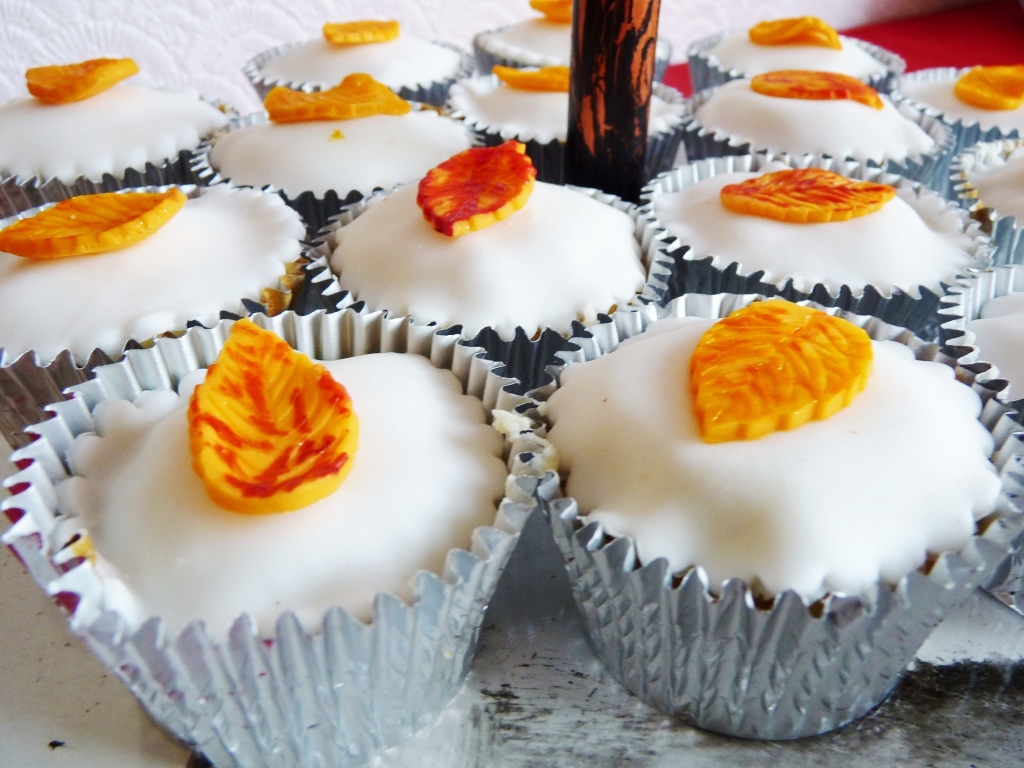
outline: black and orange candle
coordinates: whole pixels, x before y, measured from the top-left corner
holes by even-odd
[[[568,183],[597,188],[635,202],[646,180],[644,174],[650,100],[653,80],[660,0],[574,0],[569,119],[565,164],[565,178]]]

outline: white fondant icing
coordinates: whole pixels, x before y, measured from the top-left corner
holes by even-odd
[[[127,168],[142,170],[148,162],[159,166],[167,159],[175,159],[181,150],[194,149],[207,134],[227,124],[227,117],[217,108],[201,100],[195,90],[166,91],[119,84],[88,99],[66,104],[48,105],[30,96],[16,98],[0,107],[0,175],[53,178],[69,183],[81,176],[96,180],[108,173],[120,178]]]
[[[384,42],[350,46],[337,46],[327,42],[322,36],[305,42],[273,58],[262,67],[261,74],[266,78],[291,82],[314,83],[330,86],[338,85],[348,74],[366,73],[395,90],[405,87],[415,88],[454,77],[459,71],[462,59],[456,50],[402,32],[396,39]]]
[[[1009,110],[992,110],[979,108],[962,101],[956,97],[953,90],[956,80],[932,81],[905,79],[900,83],[899,91],[910,98],[934,108],[951,122],[961,120],[965,123],[977,123],[984,130],[997,127],[1007,132],[1015,129],[1024,132],[1024,106]]]
[[[851,38],[839,36],[843,47],[839,50],[813,45],[789,45],[771,46],[759,45],[750,41],[748,32],[744,30],[725,35],[720,42],[705,51],[711,62],[726,70],[734,69],[748,77],[775,70],[796,69],[837,72],[861,79],[883,74],[886,70],[886,66],[862,48]]]
[[[490,128],[508,138],[517,138],[523,141],[535,140],[543,144],[556,140],[562,142],[566,140],[569,106],[567,93],[520,90],[503,84],[493,75],[462,80],[453,85],[449,97],[449,105],[452,110],[466,115],[471,122]],[[685,106],[681,104],[671,104],[652,94],[648,128],[648,135],[667,134],[682,123]]]
[[[380,115],[350,120],[278,124],[266,122],[229,132],[216,141],[210,153],[210,166],[235,183],[259,187],[272,184],[294,197],[307,190],[321,198],[331,189],[343,196],[355,189],[367,197],[375,188],[388,189],[400,184],[418,181],[429,169],[473,145],[472,136],[463,123],[441,116],[434,110],[421,110],[400,116]]]
[[[438,233],[426,222],[416,202],[417,187],[404,187],[372,204],[363,214],[337,232],[330,264],[341,285],[373,309],[386,309],[396,315],[409,314],[419,322],[435,322],[443,327],[461,323],[464,333],[472,335],[489,325],[505,338],[512,338],[517,325],[530,335],[546,326],[567,333],[578,316],[608,311],[611,305],[628,303],[642,287],[646,279],[632,220],[628,215],[565,187],[538,182],[525,206],[504,220],[454,239]]]
[[[974,534],[974,520],[990,512],[1000,492],[1000,482],[988,458],[994,444],[978,420],[981,400],[943,364],[915,361],[909,349],[894,342],[874,342],[874,371],[864,391],[846,408],[827,419],[751,441],[704,444],[697,431],[688,382],[689,360],[697,342],[712,321],[685,318],[659,322],[609,355],[567,369],[547,408],[554,426],[548,434],[568,472],[567,493],[614,535],[633,536],[643,563],[665,556],[674,572],[695,564],[705,568],[715,588],[728,578],[759,579],[771,594],[792,588],[810,601],[829,591],[857,594],[870,589],[879,577],[894,582],[924,562],[927,553],[959,548]]]
[[[979,154],[975,163],[967,174],[967,181],[977,190],[980,203],[995,210],[1000,216],[1015,216],[1019,223],[1024,223],[1024,146],[1015,148],[1007,157],[1000,152],[990,152]]]
[[[209,325],[217,321],[220,310],[238,311],[243,297],[258,300],[263,287],[274,287],[284,272],[283,264],[298,259],[305,230],[300,217],[275,194],[218,186],[205,189],[199,197],[190,200],[165,226],[148,238],[127,248],[103,254],[40,261],[25,259],[0,252],[0,345],[12,358],[34,349],[46,364],[65,348],[82,364],[96,347],[114,356],[128,339],[144,340],[163,332],[183,328],[190,319]]]
[[[385,352],[325,363],[330,373],[348,389],[360,423],[359,442],[350,473],[335,493],[302,509],[284,514],[247,515],[228,512],[211,502],[191,465],[186,410],[188,391],[202,376],[191,376],[180,397],[168,392],[144,393],[136,403],[109,401],[96,408],[97,433],[77,438],[69,456],[76,475],[58,489],[64,506],[79,515],[90,534],[112,604],[135,628],[151,616],[161,616],[173,633],[201,618],[214,636],[224,637],[231,622],[244,611],[252,614],[261,633],[271,633],[280,612],[293,610],[308,629],[315,630],[326,608],[338,604],[365,621],[371,618],[374,594],[385,591],[412,598],[410,580],[419,569],[441,574],[450,548],[469,548],[473,529],[492,523],[507,472],[501,460],[501,437],[486,424],[481,402],[463,394],[456,377],[418,356]]]
[[[792,277],[796,290],[809,291],[819,282],[835,293],[844,285],[859,293],[869,284],[886,293],[898,287],[913,293],[921,285],[941,294],[940,281],[950,283],[972,260],[969,250],[974,240],[964,232],[961,216],[936,195],[926,194],[919,196],[909,189],[903,189],[879,211],[843,222],[796,224],[732,212],[722,205],[719,194],[724,186],[759,177],[762,173],[732,173],[713,176],[676,192],[654,196],[654,213],[668,232],[693,249],[694,258],[714,257],[713,265],[720,270],[737,261],[746,273],[765,270],[764,282],[776,282]]]
[[[548,21],[543,18],[533,18],[481,35],[480,41],[488,50],[500,57],[519,61],[536,66],[569,66],[571,51],[571,24]]]
[[[882,95],[883,109],[879,110],[852,100],[816,100],[773,97],[751,91],[749,80],[741,79],[726,83],[695,111],[700,126],[753,142],[753,147],[798,153],[828,154],[836,157],[881,162],[885,159],[899,160],[935,150],[935,142],[925,131],[898,111],[886,96]]]
[[[978,360],[992,363],[997,367],[1000,377],[1010,382],[1009,398],[1019,398],[1024,390],[1024,293],[1011,293],[988,301],[982,308],[979,318],[966,324],[966,330],[975,335],[974,343],[978,348]]]

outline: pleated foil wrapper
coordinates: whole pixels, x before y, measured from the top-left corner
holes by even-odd
[[[329,190],[322,196],[317,196],[311,191],[304,191],[294,197],[272,184],[266,184],[261,189],[280,195],[286,203],[300,214],[306,224],[308,238],[311,239],[335,216],[344,208],[354,204],[377,191],[387,191],[382,188],[364,191],[360,190],[337,191]],[[227,133],[266,123],[268,118],[265,112],[257,112],[245,116],[233,118],[227,127],[216,132],[201,143],[195,152],[192,164],[192,171],[201,183],[208,186],[220,183],[226,183],[233,186],[248,186],[234,183],[230,178],[222,176],[210,163],[210,154],[217,141]],[[413,109],[435,109],[434,107],[413,103]]]
[[[886,157],[879,162],[871,160],[865,164],[870,167],[878,167],[888,172],[908,178],[944,195],[948,193],[950,164],[956,145],[956,139],[951,129],[938,117],[916,109],[904,100],[895,106],[903,116],[919,125],[937,144],[932,152],[897,159]],[[778,148],[753,146],[751,141],[702,126],[696,117],[696,112],[717,90],[713,88],[695,93],[688,101],[688,119],[684,126],[683,143],[689,161],[725,156],[764,153],[781,157],[793,157],[800,168],[801,157],[814,158],[820,156],[813,153],[791,153]],[[856,158],[833,158],[828,155],[819,155],[836,161],[857,162]]]
[[[888,290],[869,285],[855,290],[845,285],[833,290],[818,282],[811,290],[796,290],[791,274],[774,276],[772,282],[766,281],[764,271],[750,271],[738,262],[727,263],[714,255],[696,256],[687,244],[666,232],[662,261],[672,261],[673,268],[662,304],[686,293],[714,294],[725,293],[777,296],[795,302],[810,300],[822,306],[834,307],[857,314],[875,316],[888,323],[906,328],[923,337],[935,339],[938,331],[938,309],[947,285],[909,286]],[[641,191],[641,211],[664,227],[655,215],[654,200],[657,195],[677,192],[705,179],[722,174],[741,172],[767,172],[769,165],[782,162],[793,167],[814,167],[826,169],[854,179],[891,185],[900,190],[910,190],[915,200],[936,196],[915,182],[854,161],[840,161],[825,155],[794,156],[764,152],[751,155],[733,155],[697,161],[662,174]],[[985,269],[991,262],[992,244],[978,223],[961,211],[962,231],[974,239],[970,251],[974,269]],[[952,285],[959,275],[951,273],[948,284]],[[955,204],[946,202],[947,210],[956,208]]]
[[[1001,215],[995,210],[987,206],[980,198],[978,190],[968,181],[967,175],[978,162],[994,158],[1007,158],[1010,154],[1024,146],[1024,138],[1015,138],[979,143],[959,154],[952,162],[950,181],[952,196],[970,215],[993,240],[993,262],[997,265],[1024,264],[1024,223],[1011,215]]]
[[[476,70],[480,75],[488,75],[492,73],[493,67],[498,65],[515,68],[522,68],[551,66],[559,63],[534,52],[508,45],[495,40],[490,36],[494,33],[502,31],[508,27],[503,27],[477,34],[472,41]],[[673,47],[668,38],[658,37],[655,51],[654,82],[662,82],[669,66]]]
[[[260,636],[250,615],[239,616],[224,640],[215,639],[199,620],[173,636],[155,616],[133,632],[119,614],[104,609],[104,586],[89,561],[75,555],[73,542],[84,533],[77,519],[61,514],[54,485],[68,476],[67,453],[74,437],[93,430],[91,411],[105,399],[133,399],[143,391],[174,388],[187,373],[211,365],[229,333],[230,321],[211,328],[193,328],[181,338],[167,339],[116,364],[96,369],[96,379],[74,388],[72,400],[51,406],[54,418],[33,428],[41,437],[11,456],[21,470],[6,481],[13,495],[0,505],[13,524],[3,538],[36,580],[69,611],[71,627],[165,729],[204,754],[216,768],[342,768],[359,765],[433,721],[458,690],[470,666],[487,603],[522,528],[543,494],[557,492],[557,483],[542,483],[551,458],[540,454],[545,444],[534,430],[543,427],[518,413],[534,404],[507,391],[510,381],[494,374],[497,364],[431,329],[418,328],[407,319],[345,311],[330,315],[255,317],[254,321],[314,358],[327,360],[386,351],[423,355],[458,377],[467,393],[481,399],[487,410],[505,411],[506,455],[511,472],[493,525],[475,529],[470,550],[451,549],[442,575],[420,571],[414,578],[414,600],[408,605],[392,593],[377,594],[372,623],[365,624],[337,606],[326,611],[319,629],[307,633],[292,612],[283,612],[272,635]]]
[[[450,116],[463,121],[473,132],[481,145],[490,147],[497,146],[509,140],[518,140],[526,146],[526,152],[537,170],[537,181],[561,185],[565,183],[564,170],[565,143],[557,139],[541,143],[533,133],[517,132],[507,127],[491,126],[481,119],[462,110],[453,109],[449,103]],[[682,121],[669,129],[649,136],[645,161],[645,173],[647,180],[672,168],[682,140]],[[682,106],[685,102],[685,97],[675,89],[656,82],[653,85],[653,94],[670,104]]]
[[[694,93],[707,89],[716,87],[735,79],[741,79],[747,75],[735,68],[727,69],[712,55],[707,52],[719,43],[728,35],[737,33],[737,31],[716,33],[700,39],[691,44],[687,52],[692,85]],[[864,81],[880,93],[888,93],[894,89],[899,78],[906,69],[906,62],[897,54],[865,41],[844,37],[844,43],[852,43],[863,50],[886,67],[886,71],[882,74],[869,77]],[[746,34],[745,30],[740,34]]]
[[[1016,260],[1010,263],[1004,262],[988,270],[961,276],[942,299],[940,338],[949,354],[957,357],[960,363],[972,370],[977,380],[985,381],[987,387],[996,391],[1012,410],[993,426],[993,434],[1008,435],[1002,452],[1024,453],[1024,403],[1021,393],[1006,389],[1010,383],[1001,378],[998,368],[985,360],[985,348],[977,346],[975,335],[966,329],[968,323],[979,318],[983,306],[993,299],[1015,292],[1024,292],[1024,254],[1018,252]],[[1018,612],[1024,613],[1024,552],[1016,551],[1006,579],[990,585],[990,590]],[[1016,458],[1017,467],[1014,471],[1024,477],[1024,468]]]
[[[47,406],[65,400],[64,390],[91,379],[96,368],[133,355],[154,340],[127,339],[119,354],[112,356],[99,349],[94,349],[85,361],[76,359],[69,350],[62,350],[51,362],[44,362],[34,350],[15,355],[3,348],[0,335],[0,437],[14,448],[24,446],[34,438],[24,431],[30,426],[50,417]],[[317,288],[302,281],[290,287],[284,284],[290,277],[283,273],[281,283],[274,290],[282,295],[290,295],[292,305],[310,312],[323,305]],[[221,318],[236,318],[242,314],[264,312],[267,308],[255,301],[239,297],[237,304],[223,309],[220,314]],[[39,209],[29,209],[0,221],[0,231],[17,220],[33,216]],[[162,192],[174,185],[118,190],[126,192]],[[202,187],[187,185],[180,188],[190,199],[202,194]],[[167,333],[184,332],[186,328],[168,328]],[[311,282],[318,273],[316,269],[308,276]],[[308,267],[302,266],[303,275]]]
[[[834,309],[825,309],[863,327],[872,338],[897,341],[911,347],[918,359],[943,362],[956,369],[958,378],[977,392],[985,403],[980,420],[995,438],[994,462],[1005,484],[995,518],[959,551],[941,552],[928,572],[913,571],[894,585],[880,581],[864,596],[833,594],[810,605],[790,590],[767,602],[757,598],[745,582],[734,579],[713,587],[700,566],[673,575],[663,558],[641,564],[632,538],[612,536],[567,497],[544,502],[592,648],[614,676],[641,700],[703,729],[748,739],[787,740],[825,733],[866,714],[886,697],[933,628],[977,587],[1007,581],[1013,553],[1019,551],[1024,523],[1017,497],[1022,490],[1020,428],[1012,419],[1012,409],[997,397],[1001,387],[903,329]],[[565,364],[583,362],[613,351],[621,341],[639,333],[658,318],[684,316],[720,318],[760,297],[690,294],[659,308],[652,305],[617,317],[572,340],[576,348],[561,355]]]
[[[265,76],[261,69],[270,61],[278,56],[303,44],[304,40],[277,46],[262,52],[247,62],[243,68],[243,73],[256,91],[262,102],[273,87],[282,86],[307,93],[321,91],[334,87],[338,83],[326,83],[282,80]],[[438,45],[456,51],[460,56],[459,66],[450,76],[442,80],[427,83],[401,87],[395,92],[404,100],[443,107],[447,99],[449,89],[453,83],[473,74],[474,62],[472,56],[457,46],[437,41],[431,41]]]
[[[25,211],[50,203],[56,203],[74,196],[118,191],[131,188],[191,185],[201,183],[192,168],[196,149],[183,150],[175,157],[167,159],[159,165],[147,162],[142,169],[128,168],[118,175],[106,174],[96,180],[81,176],[69,183],[56,178],[0,176],[0,219],[4,219]],[[206,100],[230,117],[236,114],[233,108],[217,100]]]
[[[983,129],[977,121],[948,116],[935,107],[907,95],[902,89],[906,85],[937,82],[949,83],[951,87],[970,68],[943,67],[919,70],[900,77],[891,96],[894,103],[905,102],[915,109],[942,120],[954,133],[956,139],[954,154],[979,142],[988,142],[1008,138],[1016,138],[1020,135],[1017,129],[1004,130],[998,127]],[[998,112],[992,112],[994,117],[998,116]]]
[[[555,353],[565,348],[566,336],[550,328],[544,329],[538,334],[529,334],[521,327],[516,328],[512,339],[505,338],[492,328],[486,327],[473,336],[464,335],[460,324],[441,329],[439,333],[455,336],[463,343],[484,348],[489,358],[500,361],[505,367],[502,373],[520,382],[518,392],[523,393],[548,385],[552,380],[546,368],[556,362]],[[641,251],[641,258],[648,277],[644,286],[631,303],[637,305],[660,301],[667,291],[672,269],[672,259],[664,255],[661,244],[665,237],[664,228],[633,204],[595,189],[569,186],[576,190],[629,215],[634,223],[634,234]],[[307,256],[311,260],[307,270],[316,274],[309,282],[320,293],[325,310],[330,310],[351,306],[362,311],[386,309],[366,307],[355,293],[342,288],[329,266],[329,260],[337,245],[336,233],[389,193],[381,192],[345,209],[319,233]],[[437,324],[415,317],[418,327],[433,329]],[[572,334],[582,330],[586,324],[572,321]],[[599,314],[589,322],[597,322],[606,315]]]

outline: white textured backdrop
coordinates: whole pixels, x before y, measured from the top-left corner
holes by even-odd
[[[51,63],[64,63],[99,56],[133,56],[140,65],[144,81],[163,86],[193,85],[207,96],[220,98],[246,112],[259,106],[240,69],[252,55],[273,45],[316,35],[324,21],[374,17],[396,18],[420,35],[468,46],[473,33],[531,16],[527,0],[0,0],[0,102],[24,91],[23,76],[27,67]],[[748,26],[766,18],[814,13],[841,29],[880,19],[925,12],[963,2],[959,0],[662,0],[661,34],[670,38],[676,49],[674,60],[683,60],[687,42],[720,29]]]

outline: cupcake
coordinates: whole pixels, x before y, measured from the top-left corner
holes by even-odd
[[[386,85],[404,99],[439,106],[444,105],[451,83],[472,73],[472,59],[461,50],[448,44],[428,41],[402,30],[397,21],[356,21],[324,24],[322,37],[275,47],[259,54],[246,64],[243,72],[263,99],[273,87],[282,86],[306,92],[325,90],[340,82],[351,73],[366,73]]]
[[[984,268],[989,263],[990,241],[959,207],[905,179],[863,166],[821,163],[824,167],[791,169],[762,155],[745,155],[699,161],[663,174],[642,192],[643,208],[676,242],[668,247],[677,267],[671,281],[670,297],[690,292],[781,295],[793,301],[806,299],[883,319],[918,332],[933,325],[944,289],[968,269]]]
[[[958,202],[982,223],[982,227],[991,234],[995,246],[994,261],[998,264],[1024,264],[1024,239],[1021,234],[1024,229],[1024,140],[1013,139],[1001,141],[980,143],[954,159],[951,183]]]
[[[40,407],[62,398],[61,390],[88,377],[92,368],[119,357],[130,340],[144,341],[166,332],[183,330],[188,322],[217,323],[222,311],[245,312],[243,300],[280,303],[279,283],[293,285],[291,264],[301,257],[304,229],[298,215],[273,194],[222,186],[205,189],[175,187],[76,197],[50,208],[34,209],[0,223],[0,369],[9,380],[0,399],[9,415],[18,414],[5,426],[4,437],[15,443],[23,442],[22,427],[45,417]],[[91,230],[79,222],[95,223]]]
[[[569,67],[547,67],[540,69],[515,69],[497,65],[490,76],[479,76],[460,81],[452,87],[448,104],[453,116],[463,120],[473,129],[481,142],[490,147],[512,139],[522,142],[538,173],[537,180],[557,184],[564,183],[563,163],[568,121]],[[685,106],[682,94],[656,82],[651,99],[648,127],[647,169],[649,177],[672,167],[679,147]]]
[[[691,44],[688,53],[692,85],[695,92],[718,86],[735,79],[748,78],[771,71],[793,69],[835,72],[861,80],[881,92],[888,92],[905,68],[905,62],[898,55],[861,40],[840,35],[819,17],[805,16],[762,22],[745,31],[737,30],[710,35]]]
[[[184,338],[98,373],[54,418],[68,437],[51,441],[55,423],[40,424],[43,438],[15,454],[29,488],[3,505],[23,512],[4,537],[70,612],[71,627],[131,689],[157,721],[219,765],[356,766],[432,721],[460,686],[468,668],[487,603],[534,502],[519,491],[516,477],[540,472],[518,460],[511,475],[502,456],[531,448],[531,434],[512,431],[505,442],[494,428],[525,420],[491,415],[487,408],[519,405],[474,349],[463,348],[438,365],[398,344],[381,351],[393,338],[382,318],[346,313],[262,322],[289,329],[286,341],[248,321],[190,330]],[[166,369],[171,386],[107,386],[142,380],[148,367]],[[56,450],[71,469],[58,471],[42,457]],[[331,358],[320,365],[290,345]],[[194,351],[190,359],[168,353],[173,347]],[[64,519],[59,531],[48,525],[58,512]]]
[[[273,189],[302,214],[311,233],[317,232],[342,207],[394,186],[417,181],[432,167],[475,143],[466,125],[440,115],[436,109],[409,104],[365,74],[350,75],[332,90],[303,94],[283,88],[273,97],[267,98],[269,112],[262,112],[236,119],[200,147],[194,170],[205,183],[228,182],[232,184]]]
[[[571,22],[572,4],[569,0],[530,0],[531,7],[542,14],[542,18],[533,18],[497,29],[480,33],[474,37],[473,44],[477,71],[484,75],[490,74],[495,65],[518,68],[561,66],[568,67],[570,63],[572,28]],[[665,38],[658,38],[656,42],[654,80],[659,83],[663,78],[668,67],[672,51],[671,43]]]
[[[959,147],[967,147],[979,141],[991,141],[1019,136],[1024,128],[1024,65],[1011,66],[979,66],[971,68],[938,68],[922,70],[901,77],[894,98],[905,98],[917,108],[941,119],[955,132]]]
[[[577,322],[594,323],[600,315],[649,296],[648,272],[659,273],[651,261],[661,234],[629,204],[600,192],[533,181],[534,170],[522,144],[508,142],[496,148],[472,148],[431,170],[420,184],[377,195],[343,212],[336,223],[325,229],[319,252],[337,279],[337,288],[344,301],[361,301],[368,310],[411,316],[417,324],[434,324],[485,345],[505,363],[512,354],[534,371],[543,371],[545,335],[561,341]],[[521,367],[514,367],[510,374],[538,385]],[[515,340],[513,349],[502,345]]]
[[[0,107],[0,216],[10,216],[21,211],[76,195],[138,186],[194,183],[190,169],[191,155],[203,138],[229,122],[224,110],[204,100],[192,89],[173,91],[148,88],[121,82],[140,71],[132,59],[97,59],[76,64],[29,69],[26,76],[30,96],[17,97]]]
[[[837,316],[775,299],[745,307],[751,296],[685,296],[640,335],[610,323],[597,329],[559,374],[559,389],[547,400],[548,439],[559,454],[567,498],[550,503],[551,521],[592,646],[615,677],[646,702],[708,730],[744,738],[791,739],[830,731],[865,713],[884,699],[933,627],[977,586],[998,575],[1022,529],[1022,516],[988,457],[1011,440],[988,429],[1010,410],[993,399],[987,405],[970,387],[975,375],[900,329],[851,314]]]
[[[942,192],[948,183],[948,155],[954,141],[950,129],[936,118],[906,108],[906,114],[883,95],[857,80],[840,74],[792,70],[771,72],[748,79],[733,80],[719,87],[696,94],[690,101],[690,117],[683,138],[689,160],[766,150],[795,156],[820,155],[866,163],[912,178]]]

